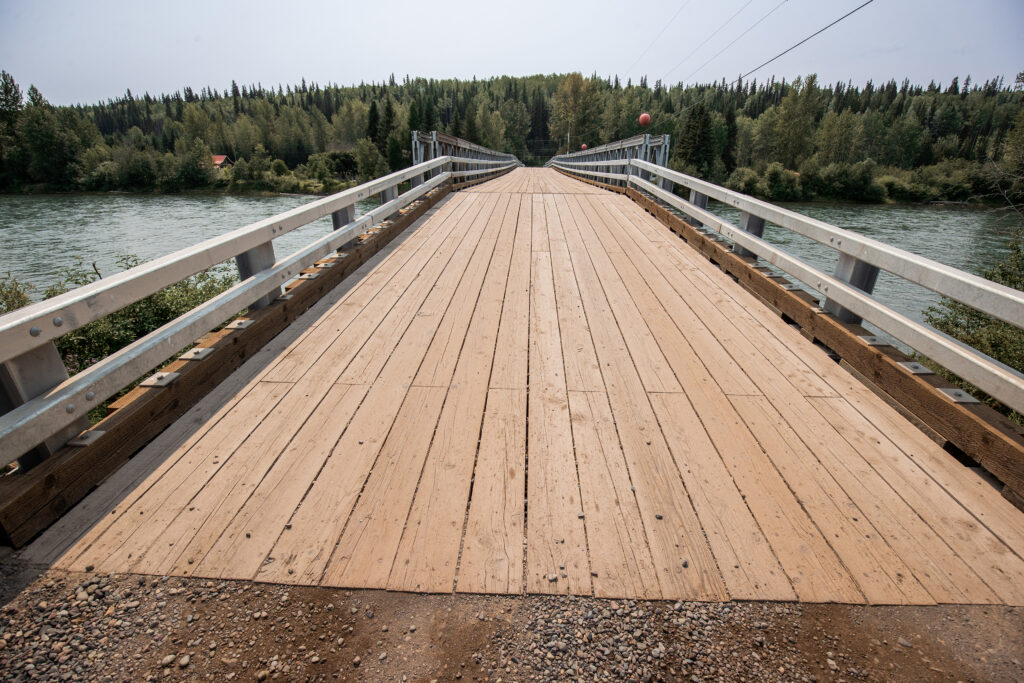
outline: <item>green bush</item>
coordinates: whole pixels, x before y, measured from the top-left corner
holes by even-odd
[[[768,191],[767,187],[759,175],[754,169],[747,167],[741,167],[734,170],[726,182],[727,187],[735,191],[754,196],[760,197],[764,197],[768,195]]]
[[[25,306],[31,303],[30,293],[33,289],[31,285],[26,285],[21,283],[8,272],[4,277],[0,278],[0,314],[9,312]]]
[[[865,202],[883,202],[886,196],[885,189],[880,183],[876,182],[874,176],[876,165],[872,160],[866,160],[855,164],[835,163],[827,165],[821,172],[818,195],[834,199],[841,199]]]
[[[892,169],[895,173],[888,173],[879,177],[877,181],[884,188],[889,199],[908,202],[917,202],[932,199],[932,189],[911,179],[909,173],[901,172],[897,169]]]
[[[236,275],[224,265],[201,272],[124,308],[62,336],[55,341],[69,373],[74,374],[83,370],[148,333],[171,321],[227,289],[236,282]],[[79,258],[75,265],[61,269],[58,273],[58,280],[44,292],[44,298],[49,298],[97,280],[99,276]],[[123,255],[118,258],[119,265],[126,269],[138,265],[141,261],[133,255]],[[11,278],[3,280],[7,288]]]
[[[802,195],[800,184],[800,176],[795,172],[784,168],[781,163],[775,162],[769,164],[765,172],[765,184],[767,188],[769,198],[774,201],[795,201],[801,199]]]

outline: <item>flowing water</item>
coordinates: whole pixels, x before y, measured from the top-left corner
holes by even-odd
[[[0,196],[0,277],[8,272],[20,281],[35,286],[35,298],[58,278],[58,269],[75,265],[78,258],[90,271],[94,266],[104,276],[118,272],[118,255],[132,254],[147,261],[307,203],[317,198],[297,195],[259,196],[191,196],[169,195],[92,194],[88,195]],[[333,229],[329,216],[274,239],[275,253],[280,258],[299,249]],[[357,217],[377,205],[376,199],[356,203]]]
[[[58,270],[80,260],[89,268],[95,265],[104,276],[116,272],[118,254],[133,254],[146,261],[311,201],[308,196],[276,196],[262,197],[93,194],[44,196],[0,196],[0,276],[9,271],[16,279],[36,286],[36,297],[58,277]],[[787,204],[791,209],[969,272],[980,273],[1007,255],[1007,244],[1020,225],[1019,215],[982,208],[950,206],[815,204]],[[914,319],[922,320],[922,311],[940,299],[934,293],[883,272],[874,293],[878,299]],[[831,272],[837,259],[833,250],[769,224],[764,237],[826,272]],[[330,218],[324,218],[274,241],[279,257],[293,252],[331,229]],[[734,224],[739,219],[733,209],[712,203],[711,209]],[[357,215],[375,205],[374,201],[357,204]]]

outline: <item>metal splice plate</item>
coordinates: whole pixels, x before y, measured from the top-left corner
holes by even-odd
[[[961,389],[955,388],[939,388],[938,391],[944,394],[948,398],[955,403],[979,403],[978,399],[977,399]]]
[[[163,387],[169,385],[180,376],[180,373],[174,372],[158,372],[141,382],[139,386],[152,387]]]
[[[214,352],[214,348],[202,347],[204,348],[197,347],[184,352],[180,357],[182,360],[202,360]]]
[[[319,273],[302,273],[297,276],[296,280],[297,279],[302,279],[307,280],[314,279],[319,277]]]
[[[923,364],[916,362],[899,362],[898,365],[911,374],[916,375],[922,375],[935,374],[933,371]]]
[[[106,431],[100,430],[87,430],[68,441],[66,445],[74,447],[82,447],[90,445],[104,435]]]
[[[888,346],[889,344],[880,338],[876,336],[870,336],[867,335],[863,336],[858,336],[858,338],[866,344],[870,346]]]
[[[802,288],[800,285],[792,283],[789,283],[781,285],[782,289],[789,291],[793,291],[802,290]]]
[[[319,263],[315,264],[317,268],[330,268],[336,266],[335,262],[325,262],[323,263]]]
[[[239,319],[233,321],[225,326],[226,329],[244,329],[252,325],[254,321],[250,319]]]
[[[293,296],[292,294],[283,294],[279,296],[274,300],[281,301],[286,301],[290,300]]]

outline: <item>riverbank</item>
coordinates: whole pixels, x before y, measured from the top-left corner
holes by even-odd
[[[313,197],[330,195],[358,185],[356,180],[336,181],[334,185],[325,187],[322,183],[301,185],[297,190],[278,190],[265,187],[233,183],[223,185],[167,191],[154,188],[135,190],[128,189],[88,190],[79,189],[65,190],[44,185],[24,186],[17,191],[1,191],[0,197],[20,197],[24,196],[39,197],[53,196],[57,197],[92,196],[124,196],[133,197],[142,196],[195,197],[214,196],[263,197],[290,196]]]

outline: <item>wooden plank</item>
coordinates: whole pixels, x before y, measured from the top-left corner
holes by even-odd
[[[870,390],[822,353],[808,351],[801,355],[810,372],[839,392],[897,446],[923,468],[955,498],[960,499],[971,513],[1012,548],[1024,548],[1024,529],[1021,512],[1001,496],[986,482],[956,461],[893,409],[875,397]],[[722,288],[721,292],[728,292],[735,310],[742,311],[761,323],[764,329],[782,344],[792,348],[799,348],[805,344],[804,338],[790,326],[785,324],[744,288]],[[707,275],[709,280],[717,268]]]
[[[423,362],[430,362],[429,381],[441,383],[446,389],[454,373],[456,378],[445,402],[445,413],[431,423],[430,433],[434,434],[434,424],[438,425],[436,441],[444,443],[452,432],[450,428],[452,415],[468,418],[463,426],[476,431],[458,431],[456,437],[462,449],[455,447],[459,461],[445,474],[453,477],[452,489],[447,493],[451,498],[451,514],[442,518],[452,520],[452,525],[445,525],[440,515],[429,520],[442,526],[435,550],[457,558],[465,507],[479,426],[475,401],[479,401],[479,414],[482,414],[495,336],[507,278],[518,203],[510,207],[507,196],[502,196],[489,222],[478,250],[483,254],[490,252],[490,258],[475,258],[468,268],[429,349],[444,348],[445,354],[432,356],[429,350]],[[409,512],[409,525],[419,524],[421,520],[413,498],[422,469],[424,480],[432,480],[435,463],[443,456],[433,449],[429,455],[432,459],[425,467],[418,467],[411,487],[401,487],[402,496],[393,502],[405,512]],[[388,560],[375,567],[372,575],[373,585],[386,586],[402,537],[400,525],[384,542],[377,542],[378,552]],[[450,315],[457,309],[468,309],[468,314]],[[468,390],[461,395],[462,386],[478,387],[478,391]],[[434,345],[442,334],[447,338],[443,345]],[[465,487],[465,498],[454,492]],[[334,573],[330,580],[340,580],[341,573]],[[451,564],[451,581],[454,582],[454,560]],[[457,328],[457,334],[447,331],[449,326]],[[416,382],[424,371],[422,363]],[[429,456],[424,448],[423,460]],[[451,532],[457,526],[457,535]],[[461,501],[461,513],[457,508]]]
[[[234,451],[220,453],[223,464],[209,479],[196,481],[192,487],[179,486],[161,505],[165,510],[178,510],[177,516],[158,532],[152,543],[130,566],[134,572],[156,574],[189,574],[192,567],[219,536],[227,522],[257,487],[278,457],[314,410],[319,401],[301,406],[289,392]]]
[[[472,258],[489,258],[490,254],[477,250],[486,222],[475,219],[465,235],[455,237],[458,247],[406,330],[377,381],[371,388],[349,427],[341,438],[310,491],[269,553],[273,559],[261,567],[256,578],[262,581],[288,583],[315,583],[319,581],[358,495],[391,427],[428,345],[439,324],[461,278]],[[493,207],[493,200],[485,198],[484,203]]]
[[[437,215],[443,222],[437,223],[440,227],[418,250],[403,254],[403,258],[387,265],[397,269],[389,274],[389,269],[352,293],[319,325],[316,331],[293,348],[267,377],[269,381],[298,381],[320,359],[327,358],[330,365],[337,367],[337,359],[331,355],[337,353],[340,340],[343,346],[349,341],[345,332],[354,319],[362,315],[382,321],[395,301],[399,300],[427,265],[433,263],[442,244],[456,230],[464,226],[463,221],[473,221],[483,205],[480,201],[463,201],[444,214]]]
[[[608,598],[625,597],[661,598],[662,594],[640,513],[632,488],[629,473],[606,394],[594,391],[590,392],[568,391],[572,432],[580,483],[580,489],[588,538],[594,539],[588,548],[595,596]]]
[[[699,382],[687,385],[687,393],[704,427],[729,470],[747,504],[775,552],[801,601],[855,603],[864,601],[862,594],[818,528],[810,518],[734,410],[725,396],[706,390]]]
[[[529,324],[531,251],[532,229],[532,202],[529,196],[521,195],[516,234],[495,349],[495,356],[490,383],[491,388],[527,389],[527,379]]]
[[[733,301],[723,291],[733,286],[719,270],[720,277],[711,280],[710,271],[717,270],[708,262],[687,252],[688,248],[677,239],[656,249],[643,248],[644,233],[653,233],[636,214],[643,214],[632,207],[631,220],[625,217],[628,205],[621,210],[612,203],[610,212],[621,217],[618,223],[623,229],[615,235],[622,241],[639,271],[647,275],[648,283],[664,304],[725,393],[735,395],[752,395],[760,393],[745,376],[737,379],[736,372],[752,373],[770,362],[805,395],[836,396],[835,392],[808,367],[791,348],[783,345],[758,325],[752,324],[743,308],[728,306]],[[775,323],[785,327],[784,322],[776,317]]]
[[[571,195],[567,201],[583,244],[590,245],[588,252],[594,267],[601,276],[601,285],[609,303],[620,331],[629,349],[629,353],[648,392],[682,391],[681,387],[661,349],[624,284],[617,274],[608,253],[598,240],[586,214],[582,209],[577,197]]]
[[[544,200],[550,231],[551,259],[554,279],[558,320],[565,371],[565,382],[568,391],[604,391],[604,385],[593,344],[590,331],[561,223],[560,213],[571,219],[563,197],[548,196]]]
[[[808,511],[845,564],[871,604],[934,604],[936,599],[952,603],[965,599],[945,575],[944,569],[930,558],[925,550],[926,544],[937,539],[919,524],[914,524],[914,511],[901,508],[890,509],[880,487],[886,487],[884,482],[858,479],[857,473],[817,451],[818,459],[772,406],[768,399],[737,397],[731,401],[794,492]],[[915,534],[920,531],[926,532],[921,538]]]
[[[852,377],[841,371],[831,380],[847,400],[909,457],[913,460],[953,497],[960,501],[975,517],[1020,557],[1024,552],[1024,514],[1002,496],[992,485],[958,462],[921,432],[908,427],[903,417],[887,405],[878,401]]]
[[[667,599],[721,599],[727,596],[726,589],[652,410],[641,380],[603,290],[601,281],[583,243],[578,226],[580,216],[574,213],[575,221],[562,220],[580,290],[623,451],[627,463],[663,597]]]
[[[734,275],[742,285],[799,324],[806,333],[821,341],[889,394],[928,425],[978,461],[1014,491],[1024,491],[1024,434],[985,404],[953,404],[934,388],[949,385],[933,376],[909,374],[897,364],[897,360],[909,360],[892,349],[883,350],[866,344],[855,335],[865,333],[862,328],[843,323],[831,316],[818,313],[815,306],[802,295],[784,290],[775,282],[749,267],[747,263],[724,249],[634,190],[630,190],[628,195],[689,241],[691,245]]]
[[[230,453],[254,430],[285,394],[291,385],[275,383],[259,383],[235,408],[242,407],[231,411],[180,457],[171,456],[176,460],[175,466],[162,473],[148,478],[141,486],[146,492],[130,505],[122,506],[115,510],[116,521],[89,547],[88,552],[68,564],[68,570],[84,571],[86,566],[93,566],[101,571],[122,571],[138,558],[139,554],[153,542],[155,535],[177,511],[163,507],[165,502],[179,486],[192,487],[195,482],[208,480],[221,464],[220,457],[225,451]]]
[[[309,414],[330,388],[334,374],[319,372],[305,375],[289,392],[288,408],[281,413],[289,418],[285,421],[268,422],[259,431],[267,436],[260,436],[250,450],[262,455],[263,465],[249,457],[245,448],[236,466],[228,466],[216,484],[195,477],[175,491],[174,497],[165,500],[162,514],[166,516],[173,509],[180,509],[183,514],[179,522],[160,533],[161,548],[152,547],[152,556],[139,563],[140,552],[135,552],[136,564],[141,570],[158,571],[167,569],[162,564],[167,557],[170,563],[177,563],[180,572],[188,569],[188,561],[196,558],[180,556],[174,546],[162,544],[174,543],[179,537],[194,534],[197,525],[207,525],[215,540],[218,529],[219,517],[216,513],[217,502],[225,492],[219,484],[231,488],[239,478],[258,477],[228,497],[231,501],[236,496],[245,497],[246,486],[254,487],[277,453],[298,430],[305,416]],[[362,337],[351,328],[346,338],[353,353],[365,337],[378,323],[371,315]],[[434,271],[426,270],[428,279],[444,264],[446,252],[439,249],[434,255],[438,257]],[[414,299],[406,320],[413,314],[420,299]],[[200,505],[194,504],[193,497],[202,492],[204,496]],[[396,307],[391,318],[401,318],[400,309]],[[332,353],[337,357],[340,350],[334,349]],[[226,458],[230,455],[230,451],[222,455]]]
[[[1006,604],[1024,605],[1024,561],[985,528],[918,466],[892,445],[890,441],[843,399],[808,399],[828,421],[900,494],[914,509]],[[967,588],[958,584],[966,594]]]
[[[522,221],[522,204],[515,225],[508,216],[496,217],[495,224],[501,226],[500,251],[495,250],[452,380],[448,395],[389,581],[389,588],[405,590],[451,591],[455,585],[459,556],[478,447],[502,314],[501,302],[506,294],[514,250],[528,253],[518,233],[529,232],[530,227]],[[517,235],[510,241],[508,232],[514,225]]]
[[[533,252],[545,252],[549,251],[549,246],[543,197],[534,193],[531,197],[531,220],[532,236],[531,243]]]
[[[493,259],[502,261],[495,272],[501,283],[501,290],[488,289],[488,296],[484,295],[483,279],[491,264],[482,260],[474,262],[475,270],[466,273],[453,301],[432,340],[414,381],[416,386],[434,386],[447,387],[450,383],[473,316],[478,307],[496,307],[495,322],[502,303],[519,208],[518,201],[512,204],[509,195],[501,194],[488,225],[488,235],[484,238],[494,241]]]
[[[586,536],[573,447],[550,256],[548,252],[534,250],[532,265],[530,316],[530,391],[528,395],[528,458],[526,538],[526,584],[528,592],[586,594],[591,592],[590,569],[588,565]],[[535,229],[534,241],[539,237]]]
[[[335,552],[327,565],[321,585],[382,588],[386,586],[402,532],[447,390],[441,387],[420,387],[412,386],[407,396],[355,507]]]
[[[329,391],[247,500],[234,514],[222,520],[224,528],[218,537],[204,548],[193,546],[186,549],[197,557],[192,573],[198,576],[243,579],[254,578],[290,515],[306,493],[365,396],[368,386],[333,385]]]
[[[524,528],[526,465],[526,389],[490,389],[488,395],[463,544],[458,570],[456,591],[473,593],[519,593],[523,591],[524,552],[525,532]]]
[[[796,594],[772,549],[753,516],[688,400],[684,394],[651,394],[650,400],[676,463],[681,473],[718,565],[731,598],[749,600],[796,600]]]

